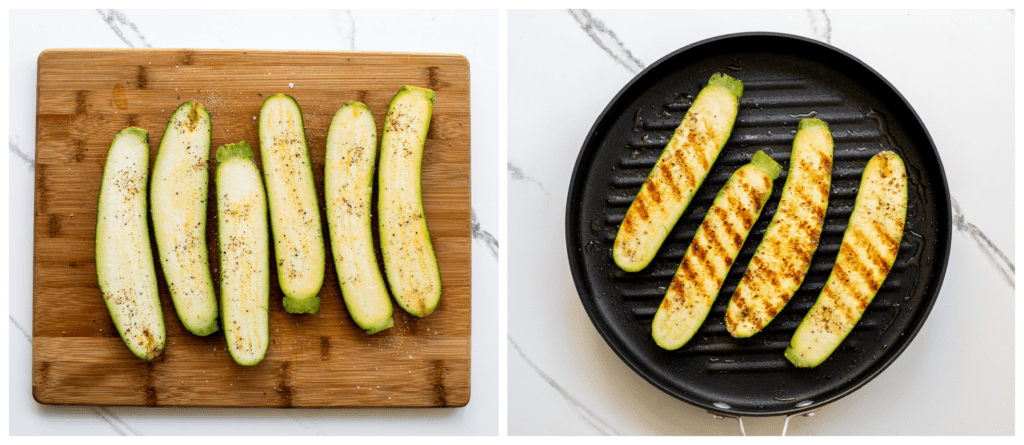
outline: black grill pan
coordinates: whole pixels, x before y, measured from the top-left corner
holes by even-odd
[[[790,415],[813,410],[851,393],[879,374],[899,356],[920,329],[937,298],[950,253],[951,225],[950,197],[941,161],[926,128],[908,103],[882,76],[849,54],[825,44],[797,36],[773,33],[742,33],[708,39],[680,49],[647,68],[622,89],[601,114],[584,143],[575,165],[567,200],[566,237],[569,263],[580,298],[595,327],[615,352],[638,374],[672,396],[717,414],[736,416]],[[671,279],[716,193],[736,169],[749,161],[756,150],[763,150],[786,168],[798,121],[811,115],[829,123],[835,143],[832,188],[820,243],[805,281],[789,304],[764,331],[748,339],[732,339],[724,325],[725,308],[778,205],[787,170],[776,180],[774,192],[737,258],[705,323],[689,343],[675,352],[660,349],[650,337],[650,323]],[[897,151],[907,164],[910,193],[905,233],[894,267],[856,328],[826,362],[813,369],[797,369],[782,354],[802,317],[814,303],[831,270],[856,197],[861,173],[869,158],[882,149]],[[725,73],[744,81],[744,92],[733,133],[700,189],[651,264],[639,273],[625,273],[614,264],[611,255],[613,240],[627,209],[692,100],[714,72]]]

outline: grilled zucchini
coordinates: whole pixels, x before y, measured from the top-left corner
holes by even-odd
[[[216,174],[220,260],[220,276],[221,310],[226,341],[230,355],[239,365],[252,366],[263,360],[269,345],[269,237],[267,225],[267,202],[259,172],[253,160],[253,151],[245,141],[219,147],[216,156],[218,163]]]
[[[759,150],[754,156],[751,163],[741,167],[731,176],[717,195],[685,254],[666,294],[655,316],[652,326],[652,336],[660,347],[670,350],[678,349],[690,340],[705,319],[718,293],[731,266],[772,191],[772,182],[781,173],[781,166]]]
[[[739,338],[749,337],[761,331],[783,308],[803,282],[818,244],[828,203],[833,155],[833,141],[828,125],[821,120],[804,118],[800,121],[792,150],[787,177],[777,210],[741,281],[732,296],[725,315],[726,326],[731,336]]]
[[[379,190],[378,203],[379,233],[386,274],[390,288],[398,304],[409,313],[418,317],[426,316],[434,311],[441,297],[442,285],[439,269],[430,238],[423,206],[421,187],[422,161],[435,95],[432,90],[404,85],[390,103],[383,131],[379,172]]]
[[[707,86],[701,90],[665,148],[630,207],[618,231],[613,247],[613,259],[620,268],[628,272],[638,272],[648,265],[686,208],[729,138],[738,112],[739,101],[743,90],[742,82],[727,75],[716,73],[710,79]]]
[[[369,108],[360,102],[350,102],[337,111],[328,130],[325,163],[325,196],[331,246],[345,305],[356,324],[370,335],[393,326],[391,301],[376,261],[370,214],[372,190],[376,160],[376,123]]]
[[[853,329],[885,280],[896,258],[902,238],[906,214],[908,193],[906,171],[902,159],[894,152],[884,151],[872,157],[865,168],[856,200],[834,267],[817,300],[798,327],[784,355],[797,367],[814,367],[825,361]]]
[[[300,108],[292,97],[285,94],[275,94],[265,100],[259,115],[260,152],[266,184],[271,224],[273,231],[278,280],[284,294],[283,305],[288,313],[316,313],[319,307],[318,294],[324,280],[325,262],[325,250],[316,191]]]
[[[160,354],[165,347],[166,333],[150,242],[147,215],[147,194],[149,158],[148,132],[138,128],[130,127],[117,133],[111,143],[106,159],[98,202],[95,253],[98,283],[108,310],[121,338],[134,355],[148,361]]]
[[[175,110],[168,122],[161,140],[153,170],[151,184],[151,211],[161,266],[179,319],[191,333],[201,336],[208,335],[219,330],[217,302],[209,266],[206,236],[208,188],[208,163],[212,128],[210,114],[201,104],[187,101]]]

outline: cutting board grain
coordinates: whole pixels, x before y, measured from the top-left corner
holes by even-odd
[[[38,58],[33,321],[33,395],[42,404],[244,407],[463,407],[470,397],[471,257],[470,163],[470,92],[468,60],[458,55],[402,53],[149,49],[141,50],[46,50]],[[131,125],[150,131],[151,164],[168,118],[178,104],[192,99],[208,107],[213,119],[212,150],[226,143],[247,140],[259,154],[256,116],[265,97],[283,92],[295,97],[303,112],[319,198],[324,235],[328,235],[322,197],[326,131],[335,111],[351,99],[366,103],[375,115],[379,135],[390,99],[405,84],[432,88],[437,94],[423,162],[423,194],[425,210],[443,280],[443,296],[436,312],[420,320],[395,307],[395,327],[369,337],[353,323],[344,307],[329,247],[320,311],[310,316],[285,313],[275,271],[271,273],[270,347],[264,361],[253,367],[240,367],[229,357],[222,332],[201,338],[188,333],[177,318],[159,266],[157,272],[168,337],[164,354],[149,362],[134,357],[120,339],[106,309],[97,282],[94,257],[96,205],[106,153],[114,133]],[[207,238],[215,280],[217,255],[215,206],[209,205]],[[215,189],[210,164],[211,204]]]

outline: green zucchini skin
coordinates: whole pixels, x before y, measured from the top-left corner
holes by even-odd
[[[442,283],[438,265],[431,242],[422,200],[422,161],[435,95],[432,90],[411,86],[403,86],[390,103],[383,131],[379,172],[378,217],[380,240],[388,284],[399,306],[412,315],[422,317],[431,314],[439,303],[442,292]]]
[[[218,163],[216,174],[218,229],[220,256],[220,278],[221,310],[225,338],[230,355],[241,366],[254,366],[263,360],[269,347],[269,240],[266,196],[259,172],[253,159],[254,155],[248,143],[244,141],[219,147],[216,156]]]
[[[372,192],[377,154],[376,124],[371,111],[366,105],[358,102],[350,102],[337,111],[329,127],[326,144],[324,186],[332,252],[345,305],[356,324],[370,335],[393,326],[391,301],[376,259],[371,223]]]
[[[320,302],[318,295],[324,280],[326,257],[317,196],[301,111],[294,98],[285,94],[276,94],[267,98],[262,105],[259,117],[260,151],[267,192],[271,225],[273,231],[278,280],[284,294],[283,305],[288,313],[316,313]]]
[[[613,246],[613,260],[623,271],[637,272],[647,267],[703,182],[730,135],[736,118],[743,89],[742,82],[727,75],[716,72],[710,79],[707,86],[701,90],[669,141],[627,212],[618,230]]]
[[[776,212],[731,299],[726,311],[725,320],[727,329],[732,336],[738,338],[750,337],[766,327],[789,301],[803,282],[820,239],[829,197],[834,143],[827,123],[817,119],[802,119],[795,137],[790,159],[788,174]]]
[[[854,207],[834,267],[815,304],[808,312],[794,334],[785,355],[795,366],[813,368],[825,361],[851,332],[885,280],[896,258],[903,235],[907,206],[908,191],[905,164],[895,152],[882,151],[872,157],[865,167]]]
[[[658,345],[667,350],[675,350],[686,344],[704,322],[732,264],[741,249],[746,238],[771,194],[774,180],[782,168],[767,155],[758,150],[751,163],[741,167],[732,175],[719,192],[686,252],[652,323],[652,336]]]
[[[206,238],[208,187],[209,176],[207,167],[209,158],[212,122],[209,112],[200,104],[191,101],[182,104],[173,112],[165,128],[154,164],[150,187],[151,205],[150,209],[162,268],[178,317],[186,328],[195,335],[206,336],[219,330],[218,315],[218,304],[210,271]]]
[[[132,353],[140,359],[151,360],[162,353],[166,342],[166,330],[158,290],[154,262],[150,243],[147,212],[147,189],[149,173],[149,157],[148,132],[138,128],[130,127],[115,134],[108,151],[98,200],[95,252],[98,283],[108,310],[121,338]]]

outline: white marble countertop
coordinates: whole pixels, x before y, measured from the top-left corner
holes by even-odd
[[[509,12],[508,273],[508,434],[558,435],[739,434],[736,419],[715,419],[708,413],[665,394],[633,372],[606,344],[588,318],[573,284],[565,249],[564,220],[569,181],[583,139],[604,107],[642,68],[681,47],[717,35],[749,31],[784,32],[827,42],[857,57],[883,75],[910,102],[929,130],[944,164],[955,211],[951,253],[941,293],[925,325],[907,349],[887,370],[856,392],[817,411],[815,417],[795,417],[789,423],[788,435],[1009,435],[1015,434],[1014,357],[1014,13],[1010,11],[851,11],[847,10],[707,11],[581,11],[550,10]],[[747,434],[780,434],[784,420],[776,417],[744,419]]]
[[[71,11],[10,11],[10,141],[9,163],[10,259],[9,348],[10,366],[9,418],[11,435],[232,435],[492,435],[498,433],[497,342],[497,301],[498,265],[496,235],[498,227],[498,187],[493,175],[498,163],[498,92],[498,11],[346,11],[181,11],[79,10]],[[447,409],[212,409],[52,406],[35,403],[31,391],[32,273],[36,64],[39,53],[48,48],[124,48],[128,47],[181,48],[342,50],[453,53],[465,55],[470,62],[472,125],[472,205],[475,218],[472,264],[472,339],[471,398],[467,407]],[[183,23],[191,31],[182,33]]]

